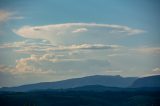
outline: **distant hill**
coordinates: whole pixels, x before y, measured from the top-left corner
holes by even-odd
[[[110,91],[120,91],[125,90],[125,88],[111,87],[104,86],[100,85],[85,85],[87,86],[83,86],[74,88],[66,89],[68,91],[93,91],[97,92]]]
[[[156,76],[151,76],[140,78],[139,78],[136,80],[134,82],[131,87],[137,88],[138,87],[160,87],[160,75],[154,75]]]
[[[26,91],[46,89],[63,89],[79,87],[89,85],[98,85],[110,87],[119,87],[123,88],[126,87],[131,86],[131,84],[138,78],[134,77],[122,77],[118,75],[119,76],[110,76],[100,75],[96,75],[94,76],[90,76],[79,78],[70,79],[61,81],[53,82],[45,82],[33,84],[24,85],[16,87],[1,88],[0,91]]]
[[[133,91],[134,92],[139,92],[137,91],[142,92],[140,91],[147,92],[153,92],[151,91],[155,92],[159,92],[160,91],[160,87],[140,87],[134,88],[128,87],[124,88],[116,87],[110,87],[99,85],[88,85],[79,87],[71,88],[60,90],[42,90],[45,91],[86,91],[93,92],[91,91],[98,92],[110,91],[113,92],[129,92]]]

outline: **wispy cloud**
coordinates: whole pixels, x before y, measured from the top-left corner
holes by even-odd
[[[27,57],[23,57],[19,59],[16,60],[16,62],[15,66],[0,66],[0,71],[4,73],[21,74],[28,74],[32,73],[43,74],[54,74],[61,73],[65,71],[67,73],[71,71],[71,70],[75,70],[72,73],[76,72],[85,71],[88,73],[88,71],[92,71],[101,70],[101,71],[106,70],[104,69],[110,65],[110,63],[106,60],[108,59],[87,58],[81,58],[68,54],[71,52],[75,51],[79,51],[80,54],[82,54],[81,50],[82,51],[90,51],[113,50],[117,49],[121,46],[116,45],[112,45],[94,44],[90,44],[70,45],[62,45],[56,46],[46,41],[37,41],[39,42],[27,40],[25,41],[10,43],[0,44],[0,49],[13,49],[16,53],[21,54],[21,53],[26,54],[27,54]]]
[[[12,12],[4,10],[0,10],[0,22],[5,22],[9,20],[13,20],[22,19],[25,17],[21,16],[20,16],[16,13],[18,12]]]
[[[144,54],[160,54],[160,47],[139,47],[141,48],[131,49],[139,53]]]
[[[160,74],[160,68],[156,67],[158,68],[155,68],[151,71],[155,72],[159,72]]]
[[[123,46],[117,45],[113,45],[97,44],[81,44],[77,45],[79,44],[69,45],[54,45],[48,42],[40,41],[36,43],[37,42],[27,41],[28,40],[24,41],[11,43],[5,43],[0,45],[1,50],[3,48],[10,48],[19,53],[30,54],[39,54],[43,53],[41,54],[48,52],[46,53],[51,52],[51,53],[56,52],[60,52],[67,51],[69,52],[74,51],[78,51],[82,50],[84,51],[89,50],[87,51],[100,50],[116,50],[121,48]]]
[[[148,73],[141,76],[143,77],[156,75],[160,75],[160,67],[156,67],[156,68],[151,69],[153,70],[148,71]]]
[[[71,32],[76,33],[85,32],[89,30],[85,28],[80,28],[78,29],[77,29]]]

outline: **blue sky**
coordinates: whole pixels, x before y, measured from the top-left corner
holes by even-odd
[[[160,16],[159,9],[160,2],[157,0],[93,0],[22,0],[1,0],[0,7],[0,73],[1,79],[0,86],[13,86],[23,84],[47,81],[53,81],[82,76],[99,74],[108,75],[137,76],[143,76],[156,74],[160,73],[159,54],[160,56],[159,29],[160,26],[159,21]]]

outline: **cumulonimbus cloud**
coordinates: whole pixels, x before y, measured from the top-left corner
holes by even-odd
[[[65,23],[63,24],[56,24],[41,26],[24,26],[18,29],[15,29],[13,30],[16,34],[26,38],[40,39],[44,39],[57,43],[61,42],[59,43],[71,42],[74,40],[84,40],[88,38],[88,40],[90,39],[89,36],[93,39],[100,38],[104,39],[104,36],[109,36],[116,35],[114,36],[123,35],[133,35],[143,33],[144,31],[140,29],[137,29],[131,28],[127,26],[117,25],[109,24],[105,24],[87,23]],[[83,35],[83,39],[82,37]]]

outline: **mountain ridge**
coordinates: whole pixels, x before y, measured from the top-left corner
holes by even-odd
[[[136,79],[131,86],[132,87],[136,87],[134,88],[139,87],[160,87],[160,75],[155,75],[153,76],[147,76],[140,78]]]
[[[160,87],[160,75],[154,76],[150,76],[141,78],[135,77],[123,77],[119,75],[114,76],[104,75],[92,75],[94,76],[89,76],[78,78],[69,79],[60,81],[50,82],[42,82],[33,84],[23,85],[15,87],[6,87],[0,88],[0,91],[17,91],[22,92],[36,90],[54,89],[67,89],[80,87],[92,85],[98,85],[106,87],[108,87],[107,89],[112,87],[119,88],[127,88],[146,87],[150,87],[149,85],[147,86],[145,86],[146,83],[143,84],[144,81],[145,83],[147,79],[151,80],[150,82],[156,81],[151,79],[155,79],[153,78],[157,77],[157,85],[154,85],[151,83],[152,84],[151,87],[156,87]],[[137,82],[139,84],[139,80],[141,81],[140,85],[137,86]],[[141,79],[144,79],[142,82]],[[139,86],[142,85],[144,86]]]
[[[27,91],[35,89],[64,89],[78,87],[88,85],[101,85],[111,87],[127,87],[131,85],[133,81],[134,81],[138,78],[136,77],[122,77],[119,75],[114,76],[102,75],[92,75],[94,76],[89,76],[78,78],[69,79],[60,81],[52,82],[42,82],[33,84],[23,85],[15,87],[4,87],[0,89],[0,90],[13,91]]]

